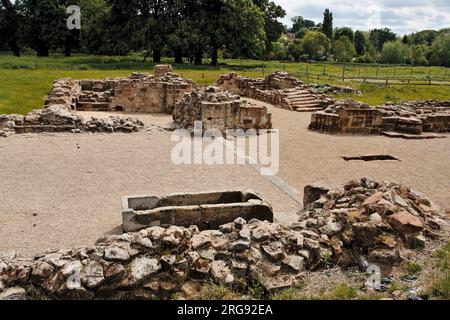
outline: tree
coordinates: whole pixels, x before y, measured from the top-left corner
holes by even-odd
[[[402,37],[402,42],[404,45],[408,45],[409,43],[409,39],[407,35],[404,35],[403,39]]]
[[[321,31],[331,40],[333,39],[333,15],[330,11],[329,9],[326,9],[324,13],[324,18]]]
[[[302,45],[302,41],[299,39],[294,39],[289,43],[288,48],[288,52],[289,56],[297,62],[301,60],[300,59],[303,53]]]
[[[367,41],[366,37],[364,33],[358,30],[358,31],[355,32],[354,43],[355,45],[356,53],[360,55],[365,53],[366,49]]]
[[[232,1],[228,1],[227,11],[225,11],[228,22],[223,37],[223,45],[228,48],[236,55],[240,57],[256,58],[264,53],[266,48],[266,37],[264,25],[265,21],[265,15],[251,0],[236,0]]]
[[[344,27],[342,28],[336,28],[334,32],[334,39],[335,41],[340,39],[343,37],[347,37],[350,42],[354,43],[354,37],[355,37],[354,33],[352,29],[348,27]]]
[[[414,46],[412,49],[411,61],[413,65],[424,66],[428,64],[428,60],[426,58],[425,54],[426,50],[427,50],[425,46],[421,45],[417,45],[419,46]]]
[[[48,56],[51,49],[59,47],[63,41],[67,29],[65,22],[67,18],[65,7],[60,5],[59,1],[47,0],[23,0],[21,3],[21,8],[23,8],[24,22],[23,27],[26,40],[30,47],[36,50],[38,56]]]
[[[384,45],[381,53],[380,62],[384,63],[393,64],[400,64],[405,63],[407,58],[406,53],[406,48],[401,42],[395,41],[391,41],[393,42],[386,42]]]
[[[306,19],[301,16],[296,16],[291,19],[291,21],[294,23],[289,31],[292,33],[296,34],[301,30],[313,30],[316,26],[315,22],[311,20]]]
[[[370,43],[372,44],[375,49],[379,52],[383,49],[384,44],[391,41],[391,42],[396,40],[396,34],[391,31],[390,29],[386,28],[382,29],[374,29],[370,31],[369,38]]]
[[[430,64],[431,62],[435,65],[441,65],[446,67],[450,67],[450,33],[446,34],[443,34],[439,35],[433,43],[431,49],[431,53]]]
[[[309,31],[302,40],[302,51],[307,54],[310,59],[316,60],[320,60],[324,59],[327,55],[329,51],[331,46],[331,42],[327,36],[321,32],[313,31]]]
[[[9,0],[1,0],[0,5],[0,26],[1,40],[9,44],[9,47],[15,56],[20,57],[19,34],[20,22],[20,17],[17,11],[17,3],[12,4]]]
[[[342,62],[349,62],[352,58],[356,56],[356,51],[354,46],[347,36],[343,36],[333,44],[333,52],[337,61]]]
[[[266,0],[253,0],[253,2],[259,9],[264,16],[264,28],[266,40],[265,42],[266,48],[266,52],[270,52],[272,49],[272,43],[278,40],[281,35],[286,32],[286,28],[278,19],[286,17],[286,12],[281,6],[277,5],[272,1]]]

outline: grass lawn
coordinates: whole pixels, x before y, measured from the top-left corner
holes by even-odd
[[[17,113],[24,114],[35,108],[41,108],[54,80],[63,77],[69,77],[77,79],[128,76],[134,71],[151,72],[153,68],[153,63],[144,63],[142,57],[138,56],[114,57],[102,57],[81,55],[68,58],[61,56],[53,56],[49,58],[39,58],[29,55],[17,58],[10,55],[0,54],[0,113]],[[263,77],[269,73],[279,70],[285,70],[307,82],[324,83],[342,85],[341,79],[343,66],[336,64],[281,63],[274,61],[238,60],[222,60],[219,67],[211,66],[207,64],[200,66],[192,66],[188,64],[174,65],[175,71],[185,77],[190,78],[200,84],[213,84],[221,74],[233,71],[246,76],[255,77]],[[372,84],[356,82],[345,82],[345,84],[365,91],[362,96],[352,95],[340,95],[339,98],[351,98],[375,105],[390,101],[398,102],[402,100],[429,99],[450,99],[450,85],[390,85],[386,87],[382,84]],[[447,69],[437,67],[416,67],[413,72],[411,67],[400,67],[364,65],[362,66],[346,66],[346,76],[355,77],[363,74],[368,77],[375,77],[378,69],[378,78],[393,76],[394,71],[398,79],[405,77],[425,81],[431,72],[433,79],[445,80]],[[164,61],[170,63],[171,58]]]

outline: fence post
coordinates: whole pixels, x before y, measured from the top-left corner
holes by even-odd
[[[377,65],[376,76],[376,80],[378,80],[379,71],[379,67]]]
[[[361,67],[360,65],[358,72],[358,78],[360,78],[361,72]]]
[[[345,70],[346,66],[347,65],[343,64],[342,78],[342,82],[345,82]]]
[[[446,66],[445,79],[446,81],[447,79],[448,69]]]
[[[307,62],[306,67],[306,76],[308,80],[309,74],[309,69],[308,71],[309,67],[309,65]]]
[[[397,78],[396,77],[396,67],[394,67],[394,74],[393,79]]]
[[[429,84],[431,87],[431,67],[429,70],[429,77],[428,75],[429,80]]]
[[[324,65],[323,72],[324,77],[326,74],[326,65]]]
[[[388,83],[388,78],[386,78],[386,85],[384,86],[388,87],[389,81]]]

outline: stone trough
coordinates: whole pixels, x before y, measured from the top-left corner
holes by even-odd
[[[192,193],[174,194],[163,196],[147,195],[149,196],[125,196],[122,200],[122,213],[123,223],[122,227],[125,232],[130,232],[139,230],[153,226],[168,226],[173,225],[187,227],[194,225],[198,226],[200,230],[217,229],[222,225],[229,223],[240,217],[248,221],[255,219],[272,222],[274,218],[272,207],[258,195],[249,191],[227,191],[223,192]]]

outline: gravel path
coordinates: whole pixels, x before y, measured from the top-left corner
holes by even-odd
[[[51,247],[59,248],[90,245],[103,234],[119,233],[121,229],[120,200],[125,195],[235,189],[252,189],[259,193],[272,204],[275,210],[281,212],[292,212],[298,206],[291,198],[249,166],[175,166],[170,160],[172,145],[170,133],[138,133],[130,135],[121,134],[107,135],[73,135],[67,134],[19,135],[0,140],[0,251],[15,249],[19,255],[32,255]],[[307,131],[310,114],[298,113],[269,106],[275,126],[281,130],[281,163],[279,176],[301,192],[306,184],[319,182],[325,185],[341,185],[350,179],[364,176],[379,180],[391,180],[412,186],[445,208],[450,208],[450,138],[444,139],[413,141],[374,136],[333,136]],[[403,160],[399,162],[345,162],[340,156],[372,155],[370,154],[389,154]],[[171,117],[164,115],[138,115],[145,123],[163,125],[170,122]],[[278,218],[293,219],[292,215]]]

